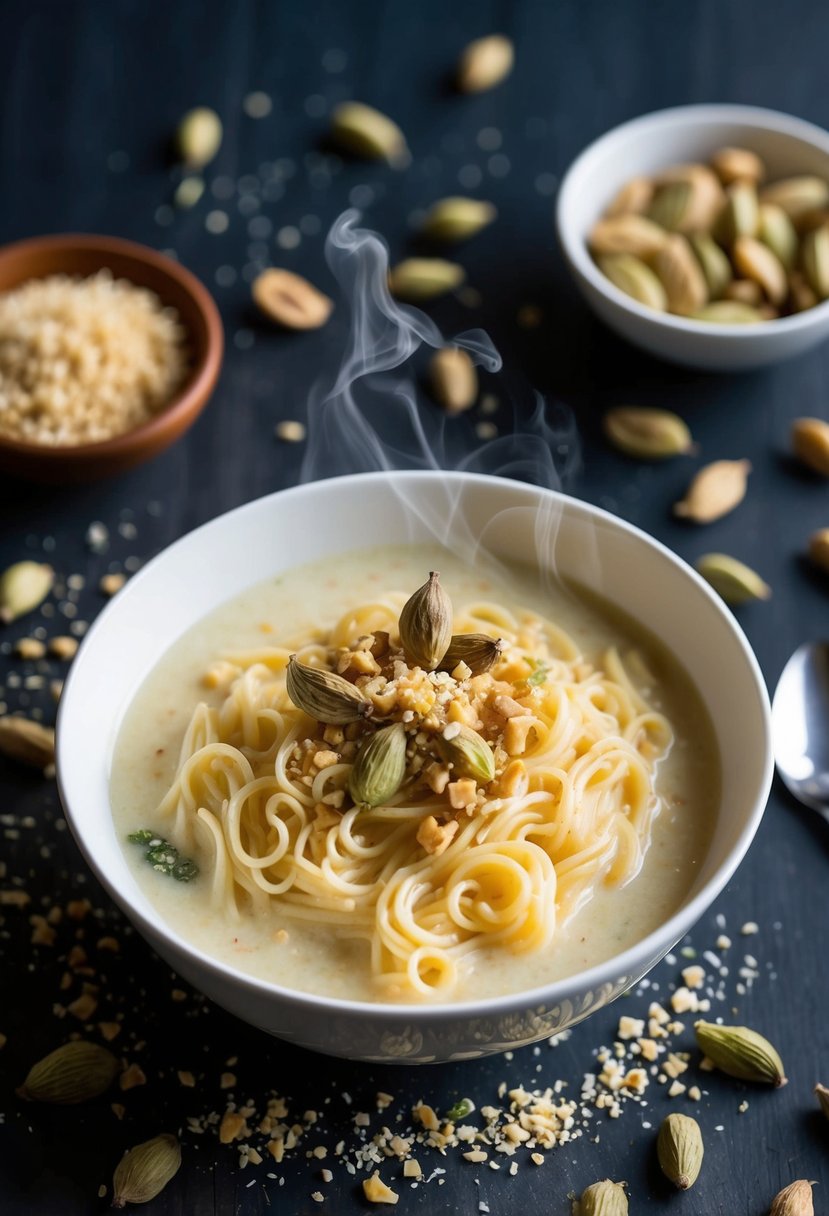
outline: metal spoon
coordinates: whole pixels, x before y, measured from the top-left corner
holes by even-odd
[[[795,798],[820,813],[829,821],[829,642],[806,643],[795,651],[787,663],[779,679],[772,703],[772,719],[775,760],[780,777]]]

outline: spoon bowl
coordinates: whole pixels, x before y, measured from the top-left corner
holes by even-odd
[[[805,805],[818,811],[829,821],[829,642],[811,642],[803,645],[792,654],[779,679],[772,703],[772,727],[775,760],[779,775],[793,796]]]

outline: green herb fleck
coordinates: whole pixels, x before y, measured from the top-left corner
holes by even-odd
[[[550,666],[539,660],[530,658],[529,662],[533,663],[535,669],[530,676],[526,679],[526,683],[531,687],[535,687],[539,686],[545,682],[550,671]]]
[[[451,1107],[446,1113],[446,1120],[452,1122],[456,1122],[466,1117],[474,1111],[475,1107],[471,1100],[467,1098],[462,1098]]]
[[[156,834],[147,829],[143,829],[128,835],[128,840],[132,843],[146,846],[145,857],[154,870],[172,877],[177,881],[189,882],[199,874],[198,867],[194,861],[180,857],[177,848]]]

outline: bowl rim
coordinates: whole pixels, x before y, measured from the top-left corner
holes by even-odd
[[[9,256],[36,249],[57,254],[77,250],[125,256],[152,267],[162,275],[176,282],[193,301],[204,323],[206,335],[203,355],[195,364],[187,381],[162,409],[149,420],[108,439],[84,444],[49,445],[0,435],[0,446],[7,452],[56,464],[64,461],[88,458],[107,458],[122,455],[166,432],[180,417],[189,415],[199,397],[204,396],[204,405],[219,375],[224,349],[224,331],[217,305],[207,288],[190,270],[166,255],[141,243],[115,236],[81,233],[62,233],[27,238],[0,246],[0,265]],[[60,274],[62,270],[57,266],[49,273]]]
[[[181,935],[157,911],[154,921],[134,907],[128,894],[118,888],[96,857],[96,838],[83,814],[76,817],[65,781],[61,723],[74,712],[72,687],[100,622],[116,613],[128,592],[150,576],[161,559],[185,545],[220,520],[243,520],[246,514],[293,499],[300,510],[307,508],[306,499],[326,495],[329,486],[349,482],[357,492],[375,482],[399,485],[438,478],[442,484],[485,486],[510,480],[485,474],[440,470],[409,470],[350,474],[289,487],[261,497],[216,516],[171,543],[135,574],[121,594],[106,605],[91,627],[68,674],[58,708],[56,735],[57,784],[65,816],[83,857],[110,897],[151,944],[157,937],[187,958],[187,963],[234,987],[308,1012],[323,1009],[348,1016],[378,1017],[395,1025],[408,1025],[414,1019],[429,1024],[509,1013],[517,1007],[554,1006],[575,991],[593,991],[624,974],[633,976],[645,960],[663,956],[699,919],[727,884],[753,841],[766,807],[772,779],[771,712],[767,689],[759,664],[742,629],[722,600],[692,567],[658,540],[607,511],[566,494],[518,481],[511,483],[527,494],[556,499],[564,509],[613,527],[649,547],[696,584],[728,626],[755,683],[762,718],[763,758],[755,804],[737,840],[704,886],[654,930],[622,952],[594,966],[539,986],[491,997],[430,1003],[358,1001],[295,990],[245,973],[205,953]],[[71,793],[83,803],[80,789]]]
[[[829,298],[802,312],[775,319],[762,325],[709,322],[656,311],[640,303],[617,288],[600,270],[589,254],[585,240],[576,234],[564,215],[578,197],[578,176],[618,141],[657,128],[704,127],[732,123],[799,139],[829,156],[829,132],[809,121],[783,112],[757,106],[725,103],[705,103],[672,107],[639,115],[607,131],[592,142],[571,162],[562,180],[557,197],[555,215],[558,240],[571,269],[615,305],[648,322],[667,331],[706,338],[720,343],[745,342],[804,331],[824,322],[829,314]]]

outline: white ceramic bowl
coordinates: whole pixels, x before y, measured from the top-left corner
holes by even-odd
[[[476,475],[442,472],[407,472],[334,478],[274,494],[232,511],[184,537],[149,563],[102,612],[83,644],[69,674],[60,703],[57,740],[59,786],[69,823],[94,873],[147,940],[170,965],[220,1005],[270,1033],[320,1051],[361,1059],[414,1062],[474,1057],[531,1042],[567,1027],[613,999],[651,968],[692,926],[727,882],[751,842],[764,809],[772,772],[768,699],[755,658],[731,614],[698,575],[664,547],[630,525],[581,502],[522,483]],[[711,716],[722,756],[722,805],[710,852],[683,906],[661,928],[619,956],[588,971],[535,990],[473,1002],[433,1006],[356,1003],[306,995],[240,973],[204,955],[165,923],[133,878],[114,830],[108,798],[113,748],[123,715],[144,677],[173,642],[207,612],[250,585],[336,551],[377,544],[429,542],[437,538],[473,559],[475,543],[506,559],[531,562],[573,576],[618,604],[670,646],[693,675]]]
[[[561,247],[578,287],[596,314],[621,336],[658,357],[681,364],[711,370],[735,371],[761,367],[796,355],[829,338],[829,300],[805,312],[758,325],[722,325],[696,321],[650,310],[616,288],[596,266],[586,246],[587,233],[623,184],[637,175],[649,176],[676,163],[707,160],[720,146],[735,145],[752,149],[765,160],[770,181],[790,175],[815,174],[829,179],[829,134],[817,126],[782,113],[748,106],[696,105],[663,110],[628,122],[600,137],[577,158],[563,179],[557,202],[556,221]]]

